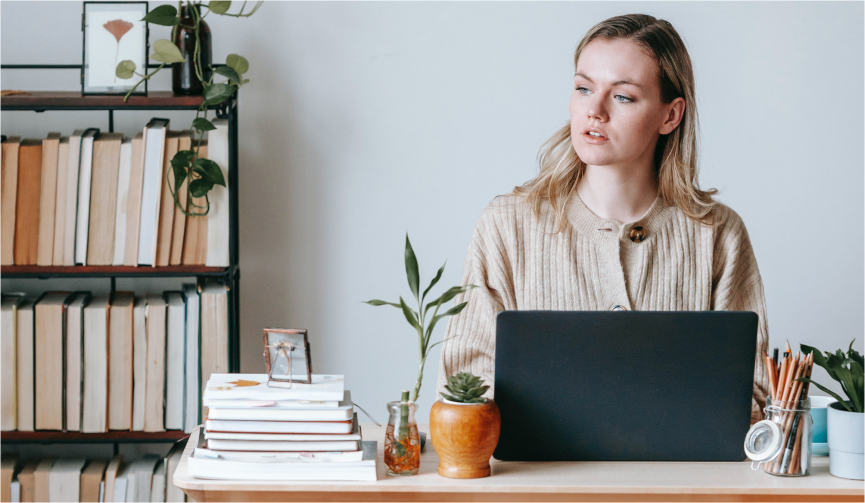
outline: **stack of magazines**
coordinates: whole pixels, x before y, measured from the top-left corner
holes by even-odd
[[[293,383],[290,388],[268,386],[267,374],[212,374],[203,394],[203,404],[206,409],[206,419],[196,447],[189,461],[189,472],[193,477],[214,479],[281,480],[347,480],[351,481],[376,480],[376,442],[363,442],[349,391],[344,389],[344,378],[340,375],[312,375],[312,382],[308,384]]]

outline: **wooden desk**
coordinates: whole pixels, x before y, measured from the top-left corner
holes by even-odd
[[[362,429],[364,440],[378,440],[378,482],[258,482],[196,479],[188,475],[188,458],[197,442],[198,428],[193,432],[174,476],[174,482],[194,501],[815,501],[863,501],[865,494],[863,482],[832,477],[828,470],[828,457],[812,457],[812,474],[806,477],[782,478],[751,470],[749,463],[603,462],[499,462],[492,459],[492,476],[480,479],[455,480],[437,475],[438,458],[430,442],[422,455],[420,472],[417,476],[395,477],[385,475],[382,451],[384,428],[364,423]],[[425,424],[420,431],[429,431]]]

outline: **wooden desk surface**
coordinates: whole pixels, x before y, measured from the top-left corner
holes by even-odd
[[[383,457],[384,428],[362,423],[363,439],[378,441],[378,482],[259,482],[197,479],[188,475],[188,458],[197,442],[199,429],[193,431],[174,476],[174,483],[196,501],[567,501],[863,501],[865,494],[864,482],[837,478],[829,475],[828,457],[813,457],[811,476],[792,478],[777,477],[751,470],[750,463],[624,462],[502,462],[491,460],[492,476],[480,479],[456,480],[437,475],[438,458],[431,444],[427,444],[421,460],[420,474],[414,476],[394,477],[386,475]],[[421,425],[421,431],[429,431],[427,425]]]

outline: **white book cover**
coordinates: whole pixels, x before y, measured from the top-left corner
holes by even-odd
[[[129,190],[132,159],[132,140],[128,138],[124,138],[121,143],[115,216],[115,224],[114,249],[112,265],[117,266],[123,265],[125,254],[127,223],[128,197]]]
[[[173,481],[173,477],[176,470],[180,463],[185,445],[185,443],[179,443],[174,446],[165,459],[166,479],[165,502],[185,502],[185,494],[182,489],[176,486]]]
[[[166,384],[165,395],[166,399],[165,408],[165,430],[184,430],[184,393],[186,386],[184,380],[184,375],[186,336],[186,306],[180,293],[166,293],[167,304],[166,343]]]
[[[35,403],[34,399],[35,379],[34,373],[35,343],[35,313],[33,300],[25,300],[18,306],[17,325],[17,358],[16,362],[17,368],[17,431],[34,431],[35,423],[34,411]]]
[[[11,483],[10,492],[10,502],[15,503],[20,503],[20,483],[16,477]]]
[[[144,427],[145,409],[146,374],[147,364],[146,303],[146,297],[135,297],[133,309],[133,402],[132,431],[143,431]]]
[[[75,296],[67,309],[66,346],[66,426],[68,431],[80,431],[81,427],[84,359],[83,322],[84,318],[83,311],[90,297],[89,293],[82,293]]]
[[[293,383],[291,388],[281,387],[271,387],[267,385],[268,379],[267,374],[221,374],[213,373],[207,382],[203,398],[205,406],[210,407],[209,399],[224,400],[238,399],[243,400],[266,400],[270,401],[287,400],[301,400],[342,401],[344,397],[344,375],[332,375],[312,374],[312,383],[307,384]]]
[[[128,471],[129,465],[124,465],[120,470],[114,482],[113,498],[113,502],[118,502],[133,501],[130,499],[128,501],[126,497],[128,481]]]
[[[279,433],[250,433],[216,432],[202,430],[204,438],[208,440],[212,439],[227,440],[240,440],[262,442],[272,442],[277,444],[285,442],[301,442],[324,441],[343,440],[345,441],[362,439],[361,432],[357,418],[356,412],[353,417],[352,428],[350,433],[337,435],[329,434],[301,434]]]
[[[184,432],[189,433],[200,424],[199,415],[200,411],[199,404],[199,332],[200,310],[200,299],[197,284],[184,284],[183,289],[186,300],[186,358],[184,372],[186,385],[185,396],[185,423]]]
[[[152,476],[152,479],[149,502],[166,502],[165,485],[166,477],[164,469],[164,463],[159,463],[155,471]]]
[[[80,159],[78,193],[77,218],[76,222],[74,263],[86,265],[87,254],[91,199],[92,166],[95,135],[95,131],[89,131],[82,137]]]
[[[145,502],[150,501],[152,482],[156,466],[162,462],[162,458],[154,454],[147,454],[138,460],[132,463],[133,469],[135,476],[136,484],[135,499],[131,500],[137,502]],[[129,494],[129,489],[126,493]]]
[[[144,154],[141,211],[139,234],[138,265],[155,265],[158,226],[162,193],[165,146],[165,141],[169,125],[169,120],[152,119],[144,131]]]
[[[2,411],[2,424],[0,424],[0,431],[11,431],[16,430],[18,417],[17,408],[18,403],[17,392],[17,375],[18,371],[16,362],[17,348],[17,307],[23,298],[9,296],[2,299],[2,314],[0,318],[2,322],[2,330],[0,330],[0,337],[2,341],[0,355],[0,369],[2,392],[2,404],[0,404],[0,411]]]
[[[108,431],[108,323],[109,307],[107,295],[95,295],[84,309],[84,376],[83,404],[81,408],[81,433],[103,433]]]
[[[279,409],[328,409],[338,407],[341,402],[337,401],[290,400],[231,400],[209,399],[206,405],[209,407],[236,408],[265,407]]]
[[[193,451],[193,458],[220,459],[231,461],[237,461],[271,463],[311,463],[334,462],[353,462],[362,461],[362,453],[358,441],[319,442],[311,442],[307,444],[324,444],[322,449],[311,449],[307,451],[299,449],[293,452],[278,451],[270,452],[266,449],[259,449],[257,445],[252,445],[250,449],[216,449],[218,443],[226,444],[232,441],[220,441],[208,440],[200,443]],[[250,442],[239,442],[233,442],[238,445],[243,443],[254,444]],[[337,446],[329,450],[327,444]]]
[[[289,421],[344,421],[351,420],[353,415],[353,407],[349,389],[344,392],[344,399],[337,407],[324,409],[320,408],[304,409],[267,407],[269,406],[241,408],[221,408],[210,405],[208,409],[208,419],[244,420]]]
[[[211,121],[216,129],[208,132],[208,158],[216,163],[222,171],[227,186],[214,185],[208,195],[210,203],[210,209],[208,214],[206,266],[225,267],[229,265],[229,198],[228,194],[229,174],[229,124],[227,119],[218,119]]]
[[[65,203],[65,228],[63,237],[64,241],[63,248],[63,256],[62,265],[70,266],[75,264],[75,248],[77,212],[80,166],[80,149],[82,136],[85,132],[85,129],[76,129],[69,138],[68,165],[67,183]]]
[[[205,424],[205,429],[212,431],[256,433],[320,433],[343,434],[350,433],[352,426],[351,421],[333,422],[276,421],[261,421],[245,420],[241,421],[225,420],[216,420],[206,419]]]
[[[48,493],[50,502],[78,501],[80,492],[80,477],[82,469],[86,463],[86,459],[82,458],[59,458],[52,466],[48,475],[49,482]]]
[[[358,450],[358,440],[344,440],[320,441],[285,442],[230,440],[208,439],[206,446],[214,452],[235,451],[250,453],[263,452],[349,452]]]
[[[362,441],[363,461],[353,462],[290,463],[270,463],[235,461],[220,459],[208,459],[191,456],[188,460],[188,469],[191,476],[198,478],[273,481],[293,481],[297,480],[310,481],[376,481],[376,442]]]

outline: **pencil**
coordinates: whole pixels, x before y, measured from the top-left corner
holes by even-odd
[[[766,362],[770,385],[770,391],[772,397],[777,397],[776,390],[776,374],[774,362],[770,356],[764,351],[764,355]]]

